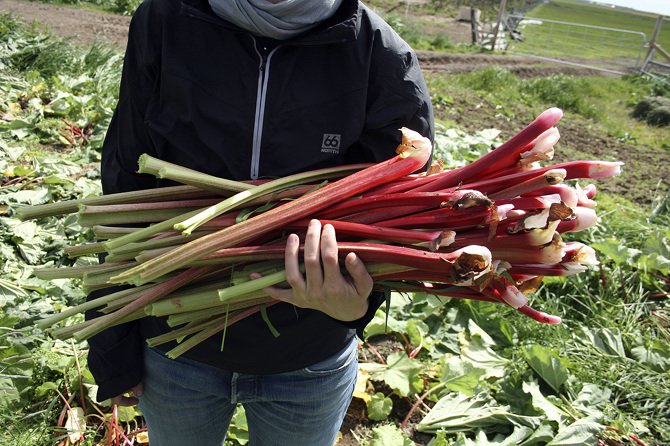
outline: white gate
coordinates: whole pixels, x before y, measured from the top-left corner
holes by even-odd
[[[555,62],[621,74],[632,72],[640,69],[647,44],[647,37],[643,32],[551,20],[533,18],[510,14],[504,22],[509,42],[507,48],[508,53],[523,55]]]

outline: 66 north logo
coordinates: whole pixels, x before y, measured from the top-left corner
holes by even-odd
[[[323,134],[322,144],[321,151],[323,153],[333,153],[337,154],[340,150],[341,138],[341,134]]]

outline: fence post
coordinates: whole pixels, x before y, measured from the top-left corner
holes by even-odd
[[[472,44],[475,45],[479,43],[478,32],[478,26],[476,10],[474,7],[470,7],[470,14],[471,32]]]
[[[498,13],[495,27],[493,32],[493,36],[491,46],[491,51],[495,51],[496,43],[498,37],[499,31],[502,21],[506,5],[506,0],[500,0],[500,4]]]
[[[646,56],[641,68],[639,71],[646,72],[648,65],[652,62],[653,56],[656,50],[657,50],[664,56],[670,60],[670,55],[665,51],[661,48],[657,41],[660,31],[664,17],[663,15],[659,15],[657,19],[654,31],[650,42],[649,43],[649,49]]]

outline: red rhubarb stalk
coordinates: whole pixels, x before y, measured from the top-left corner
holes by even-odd
[[[315,191],[230,227],[198,239],[140,265],[123,274],[112,278],[112,282],[141,284],[183,267],[194,260],[222,248],[239,245],[293,221],[307,217],[328,206],[351,197],[386,181],[406,175],[418,169],[426,163],[431,153],[431,145],[428,139],[408,129],[403,129],[403,140],[397,149],[398,155],[388,160],[371,166],[325,186]]]
[[[439,190],[456,186],[472,178],[479,178],[502,168],[516,165],[522,152],[526,151],[528,145],[544,132],[554,126],[562,116],[562,111],[557,108],[550,108],[542,113],[529,125],[509,140],[492,151],[466,166],[436,175],[436,180],[412,190],[418,191]]]

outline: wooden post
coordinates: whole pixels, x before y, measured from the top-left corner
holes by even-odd
[[[491,46],[491,51],[495,51],[496,43],[503,17],[506,5],[506,0],[500,0],[500,4],[498,13],[495,27],[493,32],[493,36]]]
[[[475,45],[479,43],[478,34],[478,26],[476,14],[476,10],[475,8],[471,6],[470,8],[470,12],[471,32],[472,44]]]
[[[657,39],[660,32],[661,26],[664,18],[663,15],[659,15],[657,19],[654,31],[652,35],[651,41],[649,43],[649,49],[644,61],[640,70],[643,72],[647,69],[648,64],[652,61],[653,55],[657,48]]]

